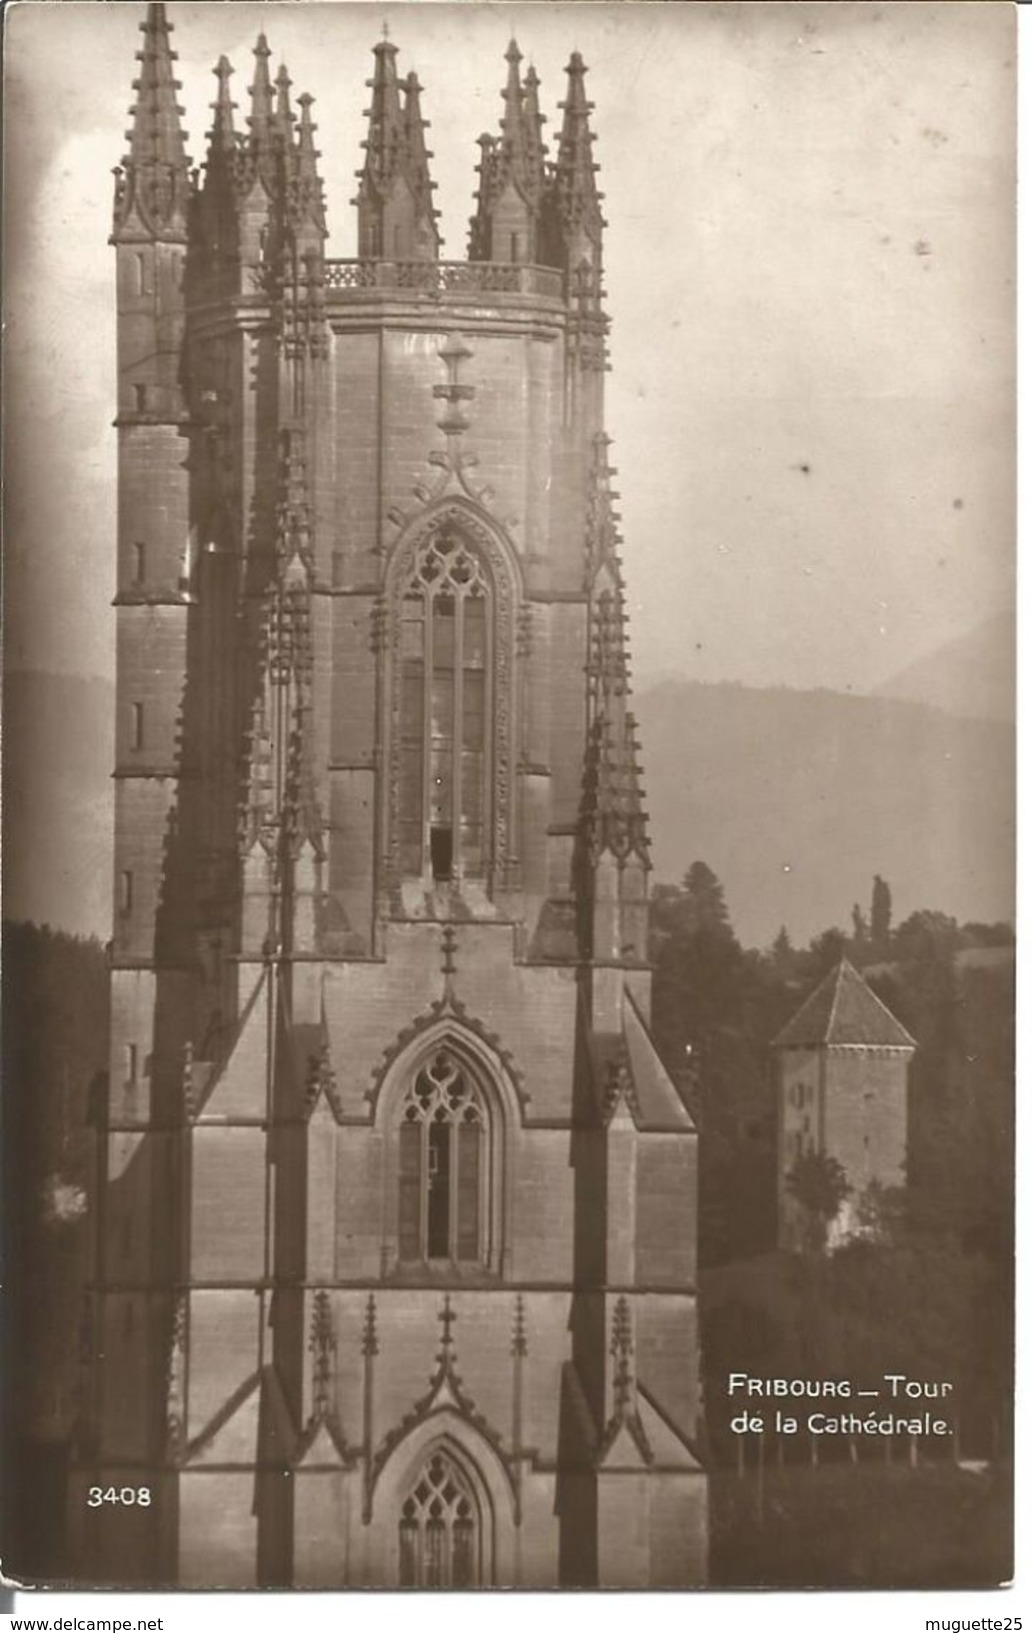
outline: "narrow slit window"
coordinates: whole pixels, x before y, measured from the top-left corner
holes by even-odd
[[[122,870],[119,875],[119,887],[118,891],[119,911],[124,915],[131,913],[133,905],[133,874],[131,870]]]
[[[147,411],[147,385],[138,383],[134,385],[134,399],[136,412],[143,413]]]
[[[125,1078],[127,1083],[133,1084],[137,1081],[138,1071],[138,1051],[136,1043],[128,1043],[125,1047]]]
[[[132,547],[132,565],[133,583],[138,586],[144,583],[146,574],[146,548],[144,542],[136,541]]]
[[[144,746],[144,707],[142,702],[132,702],[130,727],[131,739],[131,746],[134,751],[141,750]]]

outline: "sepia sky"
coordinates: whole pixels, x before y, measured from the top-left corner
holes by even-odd
[[[464,256],[479,132],[497,128],[510,32],[540,72],[550,148],[570,49],[586,57],[607,217],[606,276],[613,326],[608,419],[621,494],[635,675],[867,690],[1009,606],[1013,592],[1014,11],[1007,4],[941,3],[385,5],[170,4],[191,156],[201,161],[218,54],[230,55],[242,125],[259,26],[301,90],[313,92],[334,255],[354,254],[354,191],[373,45],[387,19],[402,71],[419,70],[447,257]],[[110,170],[122,156],[143,4],[22,4],[7,8],[6,187],[7,448],[6,659],[8,665],[107,677],[113,673],[114,477],[114,300]]]

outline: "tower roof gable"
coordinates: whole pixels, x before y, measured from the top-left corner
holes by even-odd
[[[876,1048],[916,1048],[915,1041],[882,1001],[875,994],[848,960],[844,959],[829,972],[773,1041],[773,1048],[784,1049],[829,1046],[856,1046]]]

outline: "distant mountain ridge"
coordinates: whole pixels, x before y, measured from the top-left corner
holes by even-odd
[[[683,681],[661,683],[636,695],[657,879],[676,882],[695,858],[704,859],[723,880],[734,930],[747,945],[768,945],[783,922],[797,944],[832,924],[848,927],[853,902],[868,912],[873,874],[880,873],[891,884],[895,921],[920,907],[934,907],[964,920],[1011,919],[1014,911],[1014,729],[1001,722],[961,718],[921,705],[888,698]]]
[[[922,703],[964,717],[1011,721],[1015,720],[1016,689],[1016,660],[1015,617],[1010,611],[989,618],[964,635],[945,644],[910,665],[874,689],[874,696],[892,697]]]
[[[918,907],[935,907],[962,919],[1009,919],[1013,913],[1014,743],[1010,726],[967,719],[896,699],[667,680],[634,697],[642,735],[656,879],[676,882],[696,857],[707,861],[722,880],[735,930],[747,945],[767,945],[783,922],[797,944],[832,924],[847,926],[853,901],[867,911],[875,871],[892,885],[896,921]],[[14,671],[4,684],[4,910],[6,917],[28,919],[78,933],[110,934],[114,687],[104,680]]]

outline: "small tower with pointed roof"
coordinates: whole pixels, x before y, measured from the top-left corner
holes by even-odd
[[[828,1222],[827,1241],[832,1247],[864,1231],[863,1195],[872,1185],[890,1189],[905,1184],[907,1144],[907,1079],[915,1041],[848,960],[844,959],[827,974],[773,1041],[778,1095],[778,1212],[780,1245],[797,1249],[810,1239],[804,1210],[788,1182],[800,1158],[813,1153],[839,1162],[850,1188],[835,1219]]]

